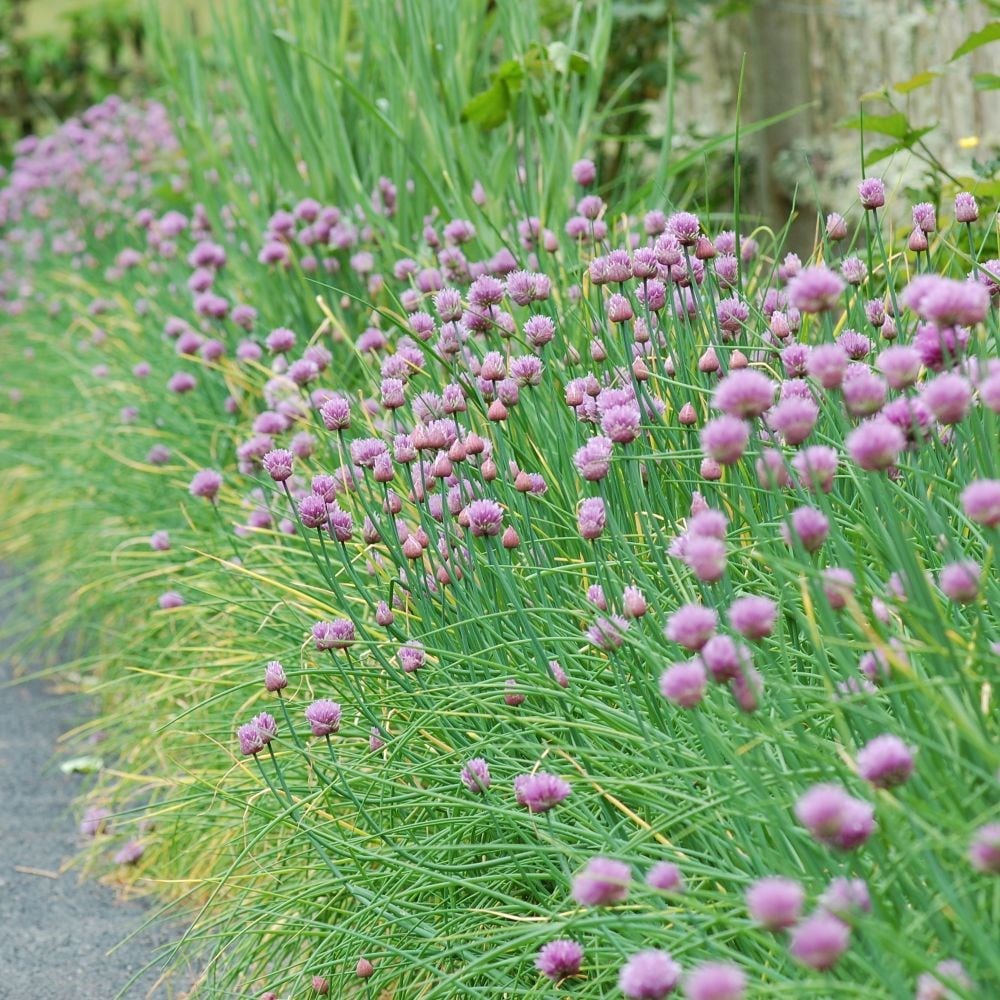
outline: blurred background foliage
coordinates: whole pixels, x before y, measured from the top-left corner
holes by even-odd
[[[863,103],[868,166],[879,171],[886,156],[909,190],[937,202],[961,184],[992,201],[1000,191],[1000,82],[991,45],[976,46],[956,61],[953,54],[977,30],[990,43],[1000,34],[1000,0],[458,0],[449,6],[388,0],[379,8],[389,30],[375,52],[359,20],[365,5],[341,0],[0,0],[0,168],[9,163],[14,142],[113,93],[161,95],[211,142],[210,115],[240,116],[254,106],[256,123],[288,148],[281,175],[253,178],[265,202],[296,189],[303,162],[334,175],[361,175],[374,150],[352,148],[350,165],[330,145],[353,144],[351,117],[390,105],[392,123],[405,140],[451,146],[432,166],[453,171],[442,186],[463,189],[505,164],[480,158],[471,148],[524,150],[526,116],[566,115],[563,151],[595,158],[604,193],[628,205],[654,191],[664,205],[683,196],[723,212],[733,208],[733,133],[738,116],[746,138],[740,147],[744,213],[779,228],[796,206],[836,207],[850,197],[860,165],[857,132]],[[381,157],[379,171],[400,182],[420,171],[406,153]],[[429,119],[417,99],[440,104],[433,135],[405,119]],[[470,130],[496,131],[492,145],[482,143]],[[234,139],[253,143],[257,137],[237,126]],[[792,231],[792,242],[809,244],[812,233]],[[391,90],[402,79],[408,87],[405,100]],[[435,74],[432,80],[412,80],[411,72]]]

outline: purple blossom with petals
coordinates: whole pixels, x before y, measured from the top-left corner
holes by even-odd
[[[514,790],[517,803],[533,813],[546,812],[566,799],[571,794],[571,787],[564,779],[551,773],[538,771],[534,773],[518,775],[514,780]]]
[[[312,633],[316,650],[323,651],[337,649],[346,649],[356,641],[356,635],[354,623],[347,619],[342,618],[331,621],[316,622],[312,627]]]
[[[718,616],[714,609],[698,604],[688,604],[681,607],[670,616],[665,629],[665,633],[668,639],[694,651],[701,649],[714,632],[718,624]]]
[[[869,741],[857,754],[857,765],[859,774],[873,785],[880,788],[889,788],[906,782],[912,773],[914,764],[912,751],[901,739],[891,734],[883,734]]]
[[[190,483],[189,490],[193,496],[203,498],[214,502],[222,485],[222,477],[219,472],[209,469],[204,469],[195,474]]]
[[[864,843],[875,829],[874,810],[870,803],[851,797],[841,786],[832,784],[816,784],[798,799],[795,806],[795,814],[800,823],[807,828],[813,837],[822,843],[840,850],[851,850]]]
[[[465,787],[474,794],[482,794],[490,787],[491,778],[487,762],[482,758],[471,758],[460,771],[460,779]]]
[[[788,289],[789,303],[801,312],[808,313],[818,313],[834,308],[845,287],[844,281],[827,267],[820,265],[804,268],[789,282]]]
[[[605,906],[624,901],[628,897],[631,880],[631,872],[629,866],[622,862],[600,856],[590,859],[584,869],[573,878],[571,897],[581,906]]]
[[[304,714],[306,719],[310,726],[312,734],[318,737],[325,737],[338,732],[341,719],[341,707],[338,703],[325,699],[315,701],[306,708]]]
[[[961,502],[963,510],[968,518],[973,521],[988,527],[997,527],[1000,523],[1000,480],[982,479],[971,482],[963,491],[961,495]]]
[[[541,946],[535,961],[535,968],[552,981],[558,983],[579,973],[585,951],[580,944],[570,939],[558,939]]]
[[[659,683],[660,692],[664,698],[683,708],[693,708],[702,701],[707,684],[707,676],[705,667],[700,659],[695,658],[689,661],[675,664],[667,668],[661,675]]]
[[[707,962],[698,966],[689,973],[685,980],[684,986],[685,996],[690,1000],[743,1000],[746,988],[746,976],[736,965],[720,962]]]
[[[798,922],[805,899],[805,892],[801,884],[794,880],[777,876],[770,876],[758,880],[747,890],[746,901],[751,918],[757,923],[768,929],[776,931],[790,927]]]
[[[681,967],[668,952],[657,949],[649,949],[634,954],[621,968],[618,980],[618,987],[628,1000],[662,1000],[677,987],[681,978]]]
[[[968,851],[968,856],[973,868],[982,873],[995,874],[1000,874],[1000,823],[989,823],[976,830],[970,843]]]
[[[679,869],[675,864],[668,862],[657,862],[648,871],[646,877],[646,884],[651,888],[661,891],[679,893],[683,892],[685,888],[683,877]]]

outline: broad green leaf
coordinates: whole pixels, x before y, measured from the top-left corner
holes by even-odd
[[[510,95],[507,87],[502,80],[496,78],[489,88],[475,95],[466,103],[461,112],[461,119],[478,125],[485,130],[490,130],[499,126],[506,120],[510,109]]]
[[[922,136],[933,130],[934,126],[929,126],[924,128],[910,131],[898,142],[870,150],[866,155],[864,161],[866,168],[898,152],[910,149]]]
[[[897,92],[903,94],[909,93],[927,86],[941,75],[938,71],[926,70],[915,75],[905,81],[893,84],[893,89]]]
[[[970,34],[951,56],[951,62],[966,54],[994,41],[1000,40],[1000,21],[993,21],[978,31]]]
[[[973,81],[974,85],[977,90],[991,90],[1000,89],[1000,74],[988,73],[973,74]]]
[[[881,134],[901,139],[914,129],[906,116],[900,111],[886,115],[868,115],[853,117],[842,122],[841,126]]]

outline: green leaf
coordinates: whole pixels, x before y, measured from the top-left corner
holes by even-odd
[[[975,89],[980,90],[991,90],[1000,89],[1000,75],[991,73],[979,73],[972,76]]]
[[[929,84],[942,75],[937,71],[927,70],[916,74],[907,80],[893,84],[893,88],[897,93],[906,94],[929,85]]]
[[[950,61],[953,61],[970,52],[994,41],[1000,40],[1000,21],[993,21],[978,31],[970,34],[952,55]]]
[[[525,75],[525,68],[521,61],[517,59],[511,59],[504,62],[499,66],[494,76],[494,80],[501,80],[509,83],[522,80]]]
[[[910,149],[924,135],[933,130],[934,126],[929,126],[919,129],[910,131],[898,142],[870,150],[866,155],[864,161],[866,168],[898,152]]]
[[[476,124],[485,130],[491,130],[501,125],[506,120],[510,110],[510,92],[502,79],[495,79],[489,88],[475,95],[466,103],[461,112],[461,120]]]
[[[901,139],[912,130],[912,125],[902,111],[885,115],[870,115],[858,116],[841,122],[841,126],[885,135]]]

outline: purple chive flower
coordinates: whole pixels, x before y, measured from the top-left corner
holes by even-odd
[[[862,365],[855,365],[848,368],[841,386],[845,409],[852,416],[858,418],[871,415],[878,412],[885,404],[887,389],[883,380]]]
[[[669,617],[665,630],[666,638],[693,651],[699,651],[712,635],[718,624],[718,616],[714,609],[698,604],[688,604],[682,606]]]
[[[246,756],[255,755],[263,750],[277,734],[277,727],[274,718],[267,713],[262,713],[238,728],[237,734],[241,753]]]
[[[487,499],[473,500],[466,509],[470,529],[473,535],[477,537],[486,536],[490,537],[498,535],[501,530],[503,515],[503,508],[495,501]]]
[[[129,865],[137,863],[144,853],[144,846],[139,842],[135,840],[130,840],[124,844],[120,850],[114,856],[114,861],[118,864]]]
[[[276,449],[268,452],[263,458],[262,463],[264,469],[275,482],[284,482],[290,478],[292,474],[294,457],[290,451],[283,449]]]
[[[723,512],[709,508],[693,513],[688,522],[688,535],[692,537],[697,536],[705,536],[725,540],[728,526],[728,519]]]
[[[773,381],[761,373],[751,369],[746,368],[733,371],[720,382],[713,396],[713,402],[715,406],[729,416],[751,419],[760,416],[772,406],[776,387]]]
[[[606,513],[603,498],[597,497],[583,500],[578,509],[577,515],[578,529],[582,538],[586,540],[594,540],[600,537],[604,530],[606,522]]]
[[[402,646],[398,651],[397,656],[404,672],[411,673],[415,672],[425,666],[425,652],[422,646],[418,643]]]
[[[608,407],[601,416],[601,431],[613,442],[619,444],[629,444],[639,436],[641,421],[641,415],[637,404],[629,403]]]
[[[165,551],[169,550],[171,546],[169,534],[166,530],[161,530],[153,533],[150,539],[150,547],[156,551]]]
[[[799,919],[805,899],[805,892],[800,883],[794,880],[777,876],[768,876],[757,881],[747,890],[746,897],[747,906],[751,917],[755,922],[772,931],[776,931],[793,926]]]
[[[586,159],[582,159],[575,162],[571,168],[571,176],[576,183],[583,187],[588,187],[593,184],[596,179],[596,167],[592,160]]]
[[[771,430],[780,435],[787,445],[794,446],[802,443],[812,432],[819,414],[819,409],[816,403],[810,398],[790,396],[777,404],[767,416],[767,423]]]
[[[323,497],[315,494],[310,494],[299,499],[297,506],[300,519],[306,528],[316,529],[325,526],[328,522],[329,516],[327,504]]]
[[[980,872],[992,874],[1000,874],[1000,823],[990,823],[979,828],[975,833],[969,845],[968,856],[973,867]]]
[[[693,708],[701,702],[707,685],[707,677],[705,667],[698,658],[689,661],[672,665],[661,674],[659,682],[659,689],[664,698],[683,708]]]
[[[807,552],[816,552],[823,544],[829,532],[829,522],[825,514],[815,508],[808,506],[801,506],[792,511],[790,518],[791,526],[791,532],[785,531],[786,541],[793,535],[800,542]]]
[[[590,860],[582,871],[573,878],[571,897],[582,906],[605,906],[624,901],[628,897],[631,878],[631,871],[628,864],[604,857],[595,857]]]
[[[826,389],[832,389],[840,386],[847,368],[849,360],[845,351],[839,344],[819,344],[812,349],[806,364],[808,374],[815,379]]]
[[[670,862],[658,862],[651,867],[646,876],[646,883],[649,887],[660,891],[680,893],[685,889],[683,877],[678,867]]]
[[[683,560],[702,582],[714,582],[722,578],[726,569],[727,555],[725,543],[715,537],[694,535],[683,540]]]
[[[777,613],[777,605],[768,597],[749,595],[737,599],[730,605],[728,614],[731,626],[742,635],[751,640],[762,638],[772,633]]]
[[[983,479],[974,481],[965,488],[961,495],[962,508],[968,518],[977,523],[990,527],[1000,526],[1000,480]]]
[[[558,939],[541,946],[535,961],[535,968],[552,981],[558,983],[579,973],[584,954],[582,946],[575,941],[568,939]]]
[[[891,734],[883,734],[869,741],[857,754],[857,765],[859,774],[873,785],[880,788],[889,788],[905,782],[911,775],[914,764],[912,751],[902,740]]]
[[[832,880],[820,898],[819,903],[823,909],[841,919],[848,920],[862,913],[870,913],[872,908],[870,896],[867,885],[864,880],[839,877]]]
[[[872,342],[868,337],[853,329],[845,329],[837,339],[838,346],[842,347],[851,360],[861,360],[868,356],[872,348]]]
[[[809,313],[816,313],[828,310],[835,306],[845,287],[844,281],[827,267],[820,265],[802,269],[788,284],[788,298],[790,305],[802,312]]]
[[[820,842],[840,850],[851,850],[863,844],[875,829],[874,810],[870,803],[851,797],[841,786],[832,784],[816,784],[797,800],[794,811],[797,819]]]
[[[341,719],[341,705],[325,698],[315,701],[306,708],[304,714],[313,734],[318,737],[324,737],[338,732]]]
[[[514,790],[517,803],[525,807],[532,813],[541,813],[546,812],[566,799],[571,792],[570,784],[560,777],[547,771],[518,775],[514,780]]]
[[[849,285],[856,286],[862,284],[867,276],[867,269],[864,263],[856,256],[852,256],[844,259],[841,264],[841,274],[844,279]]]
[[[914,1000],[957,1000],[957,995],[949,986],[956,986],[972,995],[975,985],[960,962],[956,960],[946,960],[937,964],[934,973],[927,972],[920,975],[917,980],[917,989]]]
[[[110,825],[111,812],[105,808],[99,807],[92,807],[87,809],[79,827],[80,832],[83,836],[94,838],[109,831]]]
[[[847,225],[843,216],[838,213],[831,213],[827,216],[826,225],[826,231],[828,238],[834,241],[839,241],[845,239],[848,234]]]
[[[956,221],[963,223],[969,223],[977,221],[979,217],[979,209],[975,198],[971,193],[962,191],[955,195],[955,209]]]
[[[346,649],[355,642],[356,636],[354,623],[347,619],[342,618],[331,621],[317,622],[312,627],[312,633],[316,649],[320,651],[339,649]]]
[[[891,387],[898,390],[906,388],[914,384],[918,379],[922,363],[920,355],[914,348],[903,345],[898,345],[886,349],[881,352],[876,360],[876,366],[884,376]]]
[[[979,565],[969,560],[965,560],[945,565],[941,570],[939,576],[939,584],[942,590],[949,599],[957,603],[965,604],[974,602],[978,598],[981,572]]]
[[[743,670],[750,667],[750,653],[746,647],[737,645],[729,635],[716,635],[709,638],[700,651],[699,656],[711,674],[714,681],[720,683],[734,679],[742,675]]]
[[[698,966],[686,977],[684,985],[685,996],[690,1000],[742,1000],[745,994],[746,984],[746,975],[736,966],[728,963],[716,962],[708,962]]]
[[[613,449],[613,443],[610,438],[599,435],[590,438],[574,455],[574,463],[581,476],[588,481],[598,481],[602,479],[608,474],[611,454]]]
[[[282,665],[278,660],[268,662],[265,668],[264,679],[265,687],[268,692],[277,692],[287,687],[288,683],[284,669]]]
[[[162,593],[158,599],[158,604],[161,609],[166,610],[177,608],[182,606],[186,603],[182,595],[175,591],[170,591]]]
[[[912,209],[912,218],[914,226],[919,228],[925,233],[929,233],[935,231],[937,227],[936,214],[934,206],[929,203],[925,202],[914,205]]]
[[[862,469],[868,471],[883,471],[896,463],[900,454],[906,446],[906,439],[903,431],[886,419],[877,418],[862,423],[846,437],[845,446],[852,460]]]
[[[885,187],[883,181],[878,178],[865,178],[859,183],[858,188],[859,197],[863,208],[867,210],[874,210],[885,205]]]
[[[850,927],[834,916],[821,910],[811,916],[792,931],[789,949],[793,957],[801,963],[814,969],[822,971],[832,968],[849,945]]]
[[[569,687],[569,678],[564,668],[555,659],[548,662],[550,671],[553,678],[560,687],[565,689]]]
[[[185,372],[178,372],[169,379],[167,386],[170,391],[179,394],[190,392],[196,387],[197,383],[193,375]]]
[[[320,408],[320,415],[327,429],[333,431],[338,431],[348,429],[351,422],[350,403],[341,396],[335,396],[323,403]]]
[[[291,351],[295,345],[296,341],[296,336],[293,331],[285,328],[278,328],[270,332],[265,340],[265,344],[270,351],[275,354],[282,354]]]
[[[490,787],[491,778],[487,762],[482,758],[471,758],[460,771],[460,778],[464,786],[471,792],[475,794],[482,794]]]
[[[629,626],[628,620],[618,614],[613,614],[609,617],[600,617],[596,618],[593,625],[587,629],[586,634],[590,642],[600,649],[605,650],[611,650],[619,648],[623,643],[625,633]]]
[[[622,967],[619,974],[618,987],[628,1000],[662,1000],[677,987],[681,977],[681,967],[668,952],[657,949],[649,949],[634,954]]]
[[[195,474],[190,483],[189,490],[193,496],[203,498],[214,502],[222,485],[222,477],[219,472],[209,469],[204,469]]]
[[[749,442],[750,432],[748,424],[734,416],[725,415],[714,419],[705,425],[701,432],[700,439],[703,450],[708,457],[721,465],[732,465],[741,458]]]
[[[977,282],[951,279],[925,273],[913,279],[902,293],[902,302],[922,318],[940,327],[961,326],[971,326],[984,320],[989,310],[990,295],[987,289]]]
[[[955,424],[964,419],[972,402],[972,388],[967,379],[954,373],[942,373],[924,384],[920,396],[921,400],[939,422],[943,424]]]
[[[827,600],[833,610],[840,610],[845,607],[854,590],[855,582],[853,574],[845,568],[837,567],[831,567],[824,570],[822,574],[822,589]]]
[[[807,448],[794,456],[791,463],[803,486],[812,491],[828,493],[832,490],[834,479],[838,465],[838,454],[833,448],[822,445],[815,445]]]

